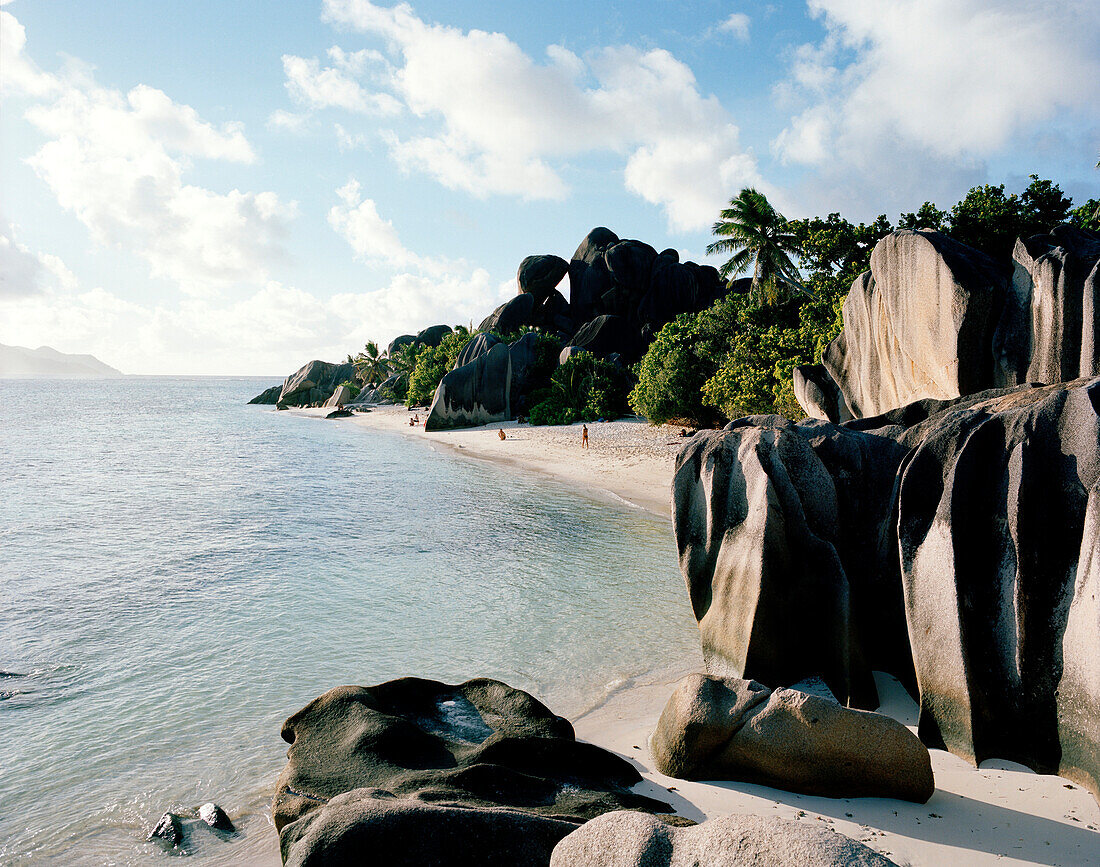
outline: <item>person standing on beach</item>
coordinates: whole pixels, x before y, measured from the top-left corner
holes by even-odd
[[[582,436],[581,447],[585,449],[589,449],[589,438],[588,429],[586,425],[582,425]]]

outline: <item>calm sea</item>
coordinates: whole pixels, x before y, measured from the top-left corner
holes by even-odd
[[[237,819],[243,833],[228,843],[200,833],[191,834],[189,863],[279,863],[268,803],[286,753],[278,732],[284,718],[333,685],[373,683],[407,674],[452,681],[491,675],[528,690],[567,716],[591,705],[617,680],[697,655],[697,632],[679,576],[669,522],[640,511],[593,501],[548,480],[435,452],[425,444],[339,422],[297,417],[244,403],[274,380],[227,378],[129,378],[102,382],[0,381],[0,852],[0,863],[137,864],[165,857],[143,837],[164,809],[187,810],[214,799]]]

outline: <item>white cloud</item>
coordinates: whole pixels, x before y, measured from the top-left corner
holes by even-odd
[[[3,73],[0,77],[0,95],[17,95],[44,96],[57,89],[60,84],[55,77],[41,71],[35,63],[25,54],[26,36],[25,29],[14,16],[7,12],[0,11],[0,55],[3,65]]]
[[[731,14],[716,27],[718,31],[732,34],[739,40],[743,42],[749,42],[750,16],[744,13],[738,13],[736,12]]]
[[[375,202],[371,199],[362,199],[360,183],[352,177],[347,184],[336,191],[342,203],[331,208],[328,215],[329,225],[347,241],[359,259],[380,261],[399,267],[419,264],[420,259],[404,247],[393,224],[379,215]]]
[[[33,251],[17,240],[15,225],[0,220],[0,300],[37,295],[56,289],[71,290],[76,287],[76,278],[59,257],[51,254]]]
[[[282,57],[287,89],[294,103],[311,110],[338,108],[354,112],[385,116],[399,114],[402,110],[401,104],[389,93],[372,93],[363,88],[357,79],[371,63],[386,62],[378,52],[367,50],[349,53],[335,46],[328,51],[334,66],[321,68],[318,59],[300,57],[288,54]]]
[[[274,110],[269,116],[266,125],[269,130],[284,131],[296,134],[302,133],[309,125],[313,115],[307,112],[301,113],[289,112],[282,109]]]
[[[334,125],[334,131],[336,135],[338,148],[342,152],[346,152],[357,149],[370,150],[369,137],[363,133],[350,133],[340,122]]]
[[[415,116],[439,127],[427,134],[403,138],[391,133],[386,137],[395,161],[405,170],[429,173],[445,186],[478,195],[505,194],[531,199],[561,199],[569,192],[559,166],[568,156],[592,152],[610,152],[622,155],[627,188],[663,208],[673,229],[688,230],[708,226],[717,210],[741,184],[757,180],[755,160],[739,146],[737,128],[716,98],[702,95],[691,69],[662,48],[644,51],[628,46],[602,48],[581,58],[560,46],[547,47],[545,63],[536,62],[503,34],[429,24],[417,17],[406,3],[387,10],[364,0],[325,0],[324,19],[384,38],[395,62],[378,84],[400,99]]]
[[[1093,116],[1100,97],[1100,6],[1092,0],[904,0],[885,5],[864,0],[809,0],[810,13],[821,19],[827,32],[820,44],[804,46],[795,54],[786,91],[800,93],[808,104],[775,141],[776,153],[786,160],[821,166],[838,160],[864,165],[886,158],[892,148],[913,148],[945,159],[960,160],[992,154],[1064,110],[1085,111]]]
[[[250,164],[257,158],[239,123],[227,123],[217,127],[199,117],[192,107],[174,102],[162,91],[140,84],[126,93],[99,86],[85,71],[53,78],[53,85],[30,94],[37,98],[25,117],[49,139],[27,162],[55,195],[59,204],[78,218],[99,245],[124,246],[149,262],[152,275],[174,280],[187,292],[207,292],[231,282],[264,283],[269,262],[282,258],[288,221],[295,215],[296,204],[282,202],[274,192],[215,192],[184,181],[193,158]]]

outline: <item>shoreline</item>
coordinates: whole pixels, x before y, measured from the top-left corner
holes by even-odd
[[[488,461],[546,477],[604,500],[618,501],[671,521],[671,485],[676,455],[687,441],[672,426],[652,426],[641,418],[589,423],[590,449],[580,449],[581,423],[565,426],[532,426],[511,421],[484,426],[426,433],[422,426],[410,427],[407,421],[416,413],[399,406],[382,406],[365,413],[356,413],[348,420],[361,427],[392,433],[442,447],[463,458]],[[330,409],[292,409],[292,414],[323,419]],[[497,430],[505,430],[506,439],[500,441]]]
[[[701,654],[694,660],[657,660],[649,671],[607,685],[603,697],[570,718],[577,737],[625,757],[644,778],[635,790],[670,803],[677,814],[696,821],[729,814],[751,814],[818,823],[864,843],[900,865],[955,864],[1073,865],[1100,862],[1100,807],[1087,790],[1058,776],[1039,774],[1007,760],[987,760],[978,768],[943,750],[930,749],[937,791],[925,805],[884,798],[839,799],[801,795],[760,785],[722,781],[688,781],[666,777],[654,770],[648,740],[678,679],[702,668]],[[591,450],[579,449],[580,425],[557,428],[504,424],[430,433],[407,424],[413,413],[402,407],[385,407],[351,417],[359,426],[440,445],[457,457],[493,463],[537,474],[607,502],[621,501],[671,521],[670,489],[676,455],[684,442],[672,428],[651,428],[644,420],[589,424]],[[875,672],[883,704],[878,711],[902,722],[916,734],[917,705],[893,677]],[[297,415],[321,417],[329,410],[292,410]],[[500,441],[497,430],[504,429],[508,439]]]

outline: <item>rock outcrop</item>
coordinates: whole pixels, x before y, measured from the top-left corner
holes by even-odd
[[[871,670],[892,670],[911,685],[912,671],[904,672],[909,653],[899,572],[889,537],[894,477],[906,450],[893,440],[821,422],[793,423],[776,415],[739,419],[723,431],[698,433],[678,455],[673,483],[674,529],[683,573],[700,630],[706,670],[714,675],[752,678],[773,686],[819,674],[843,703],[873,709],[878,703]]]
[[[278,781],[272,810],[285,863],[296,865],[332,863],[545,865],[554,844],[584,821],[614,809],[669,811],[668,805],[629,791],[641,778],[632,765],[612,753],[575,740],[571,725],[526,693],[494,680],[478,679],[455,686],[411,677],[371,687],[340,687],[322,695],[286,721],[281,734],[290,745],[287,764]]]
[[[780,685],[818,672],[845,703],[874,708],[870,669],[893,672],[920,697],[920,738],[976,762],[999,756],[1078,781],[1100,798],[1100,680],[1097,676],[1096,515],[1100,508],[1100,377],[1044,386],[991,390],[952,401],[923,400],[888,413],[839,425],[808,420],[797,425],[771,416],[741,419],[720,432],[697,435],[681,452],[674,481],[675,528],[682,568],[700,627],[708,672]]]
[[[650,743],[656,769],[666,775],[685,779],[730,780],[762,784],[802,793],[832,797],[890,797],[925,803],[936,790],[927,748],[900,721],[875,713],[844,708],[835,701],[793,689],[771,690],[756,681],[716,678],[696,673],[681,680],[665,708]]]
[[[880,240],[871,254],[871,270],[855,280],[844,305],[844,328],[823,354],[822,366],[840,394],[837,401],[820,368],[808,366],[796,371],[796,395],[809,416],[835,421],[872,416],[924,399],[948,400],[990,389],[1029,383],[1052,383],[1100,374],[1100,234],[1062,224],[1049,233],[1017,241],[1011,262],[1000,262],[936,232],[900,230]]]
[[[554,848],[550,867],[689,867],[694,864],[715,867],[890,867],[894,862],[864,845],[826,828],[778,818],[747,815],[729,815],[689,827],[674,827],[652,816],[638,812],[613,812],[594,819],[564,839]]]
[[[480,333],[467,343],[460,352],[455,363],[454,369],[461,368],[485,354],[494,346],[502,342],[494,333]]]
[[[349,380],[354,380],[356,373],[355,367],[352,363],[336,364],[315,360],[305,365],[285,380],[276,404],[280,407],[321,405],[329,398],[340,384]]]
[[[489,424],[512,418],[511,401],[511,383],[512,377],[511,356],[507,345],[497,342],[485,353],[445,374],[437,388],[425,426],[428,431]]]
[[[250,404],[273,405],[277,404],[278,400],[283,388],[283,384],[278,384],[265,390],[248,402]]]
[[[326,408],[332,408],[342,406],[353,401],[353,396],[351,388],[345,385],[339,385],[323,405]]]

